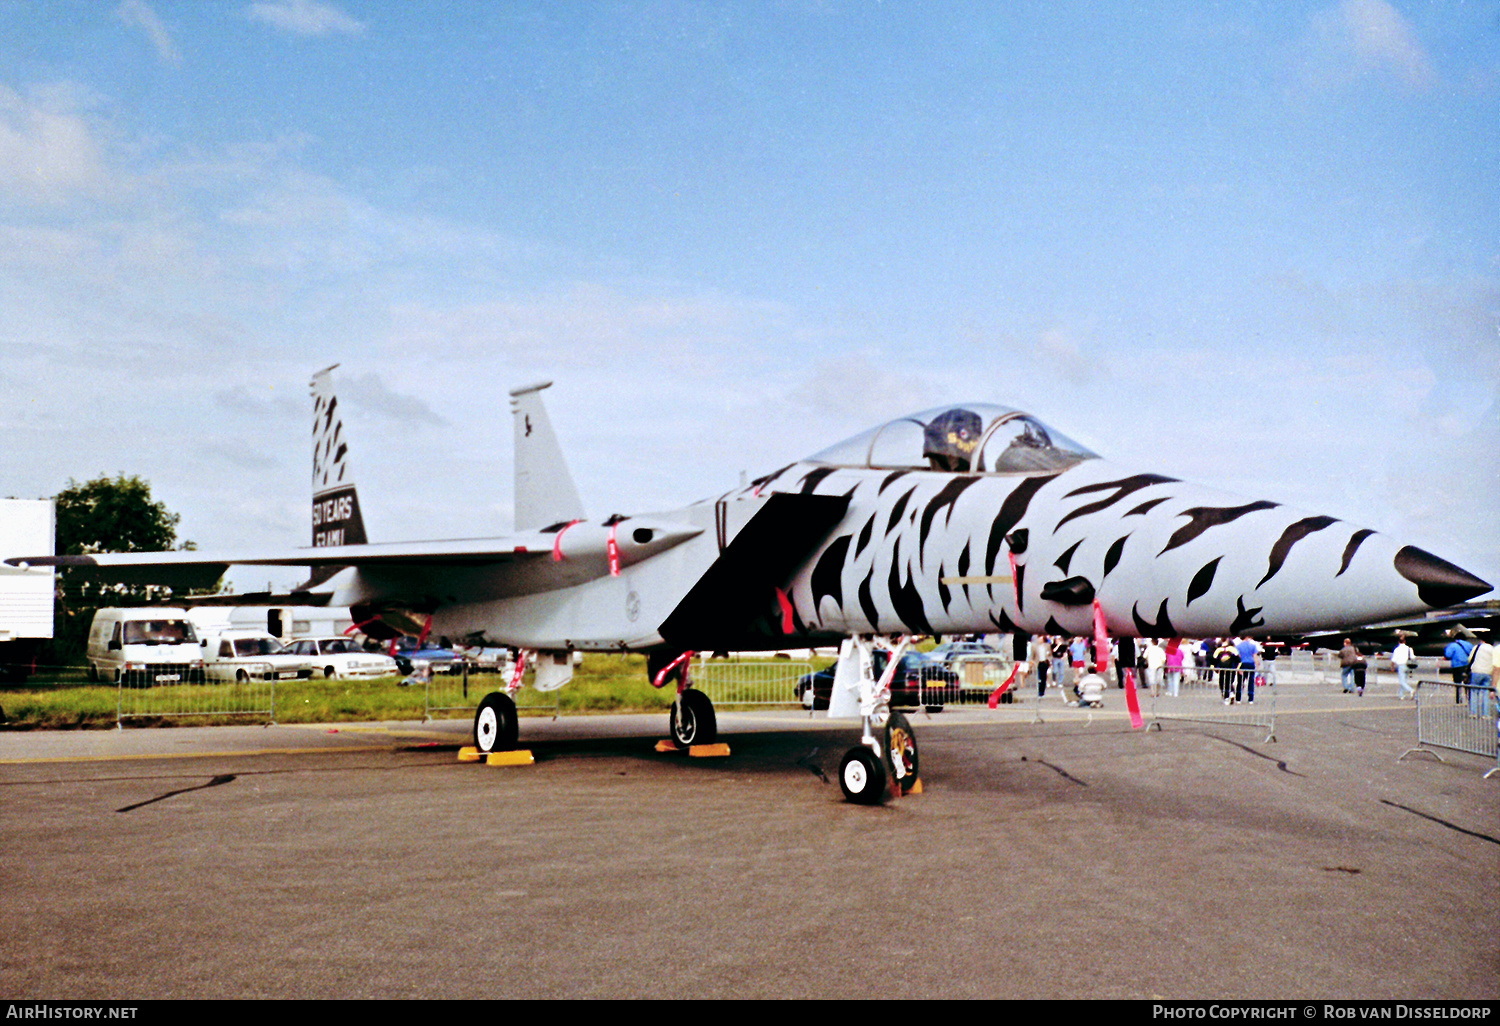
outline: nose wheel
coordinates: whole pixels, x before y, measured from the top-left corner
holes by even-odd
[[[845,799],[854,804],[873,805],[884,803],[888,794],[895,796],[912,792],[918,781],[919,757],[915,735],[906,717],[899,713],[890,713],[880,734],[883,744],[879,754],[867,744],[860,744],[846,752],[840,764],[839,780]]]

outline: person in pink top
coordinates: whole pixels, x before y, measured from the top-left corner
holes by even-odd
[[[1178,697],[1183,672],[1184,658],[1181,639],[1173,638],[1167,641],[1165,650],[1166,654],[1165,662],[1167,694],[1172,697]]]

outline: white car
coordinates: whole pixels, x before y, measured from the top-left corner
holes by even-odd
[[[381,653],[365,651],[354,639],[341,636],[321,637],[296,639],[290,643],[290,652],[308,660],[323,677],[331,679],[372,678],[399,675],[395,659]]]
[[[314,669],[312,663],[304,657],[294,655],[278,640],[266,632],[247,630],[225,630],[203,638],[201,642],[206,672],[209,679],[219,681],[239,681],[311,678]]]

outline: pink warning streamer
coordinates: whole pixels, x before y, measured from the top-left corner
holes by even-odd
[[[580,520],[573,520],[560,529],[557,534],[555,539],[552,553],[552,557],[555,562],[561,562],[566,558],[563,554],[561,548],[562,539],[567,530],[581,522]]]
[[[997,709],[1001,697],[1013,684],[1023,664],[1018,662],[1013,668],[1007,679],[992,692],[988,700],[988,708]]]
[[[1096,599],[1093,604],[1093,613],[1095,637],[1095,658],[1096,672],[1107,673],[1111,664],[1110,645],[1105,617],[1100,604]]]
[[[1129,712],[1133,729],[1141,729],[1144,723],[1140,708],[1135,681],[1133,668],[1126,668],[1124,674],[1127,708]]]

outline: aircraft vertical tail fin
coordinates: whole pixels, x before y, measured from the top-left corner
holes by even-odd
[[[513,390],[509,393],[514,416],[515,485],[514,492],[515,530],[524,531],[562,521],[582,519],[584,515],[582,504],[539,393],[552,384],[548,380]]]
[[[339,364],[335,364],[314,374],[310,384],[314,402],[313,419],[312,542],[313,547],[364,544],[368,542],[348,459],[348,448],[337,400],[332,386],[331,373]]]

